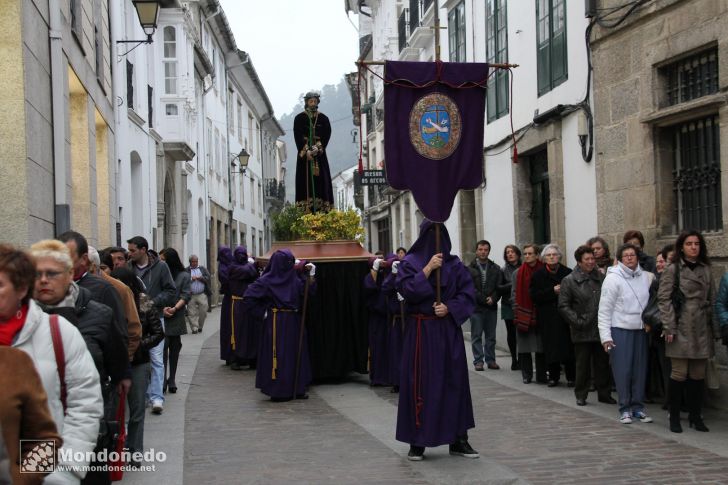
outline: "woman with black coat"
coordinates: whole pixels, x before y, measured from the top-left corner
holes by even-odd
[[[164,360],[166,380],[164,384],[163,391],[168,389],[170,393],[176,393],[177,389],[175,378],[180,352],[182,347],[181,336],[187,333],[187,328],[185,316],[185,309],[191,298],[191,276],[185,269],[176,250],[172,248],[166,248],[161,251],[160,256],[166,263],[169,268],[176,287],[176,293],[173,306],[164,308],[163,313],[165,320],[165,337]]]
[[[131,289],[139,316],[142,328],[142,338],[131,363],[132,384],[127,396],[129,411],[128,429],[126,445],[130,452],[143,452],[143,442],[145,411],[145,393],[150,381],[150,363],[149,350],[158,345],[164,338],[164,331],[160,319],[159,313],[150,297],[144,292],[145,288],[141,280],[129,268],[121,267],[112,271],[111,276],[119,280]]]
[[[548,370],[548,387],[557,387],[560,377],[561,366],[563,363],[568,386],[573,388],[575,384],[575,357],[568,324],[563,319],[558,310],[558,299],[563,278],[571,273],[571,269],[561,264],[562,252],[557,244],[548,244],[542,251],[541,256],[544,266],[534,273],[530,285],[530,293],[536,308],[536,317],[542,340],[545,357]]]

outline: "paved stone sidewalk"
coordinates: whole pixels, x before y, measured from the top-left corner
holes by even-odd
[[[583,408],[575,407],[572,389],[521,384],[520,373],[508,370],[469,372],[477,426],[470,434],[470,441],[482,456],[477,461],[448,456],[447,447],[426,450],[426,461],[415,463],[406,460],[407,446],[394,440],[397,398],[388,388],[369,388],[365,376],[355,376],[345,383],[313,386],[308,400],[274,404],[254,388],[254,371],[230,371],[218,358],[217,312],[213,313],[203,335],[183,337],[184,379],[177,379],[181,392],[168,398],[163,416],[149,417],[145,446],[167,451],[171,458],[154,472],[127,474],[123,483],[143,484],[182,483],[192,484],[363,483],[424,484],[491,483],[728,483],[728,419],[709,410],[705,417],[711,433],[697,433],[686,426],[683,435],[668,433],[664,412],[652,409],[656,423],[621,425],[616,421],[616,407],[594,402]],[[499,353],[499,362],[506,363],[505,354]]]
[[[273,404],[254,388],[254,371],[234,372],[221,365],[210,339],[203,347],[187,404],[184,471],[185,483],[324,483],[511,483],[522,481],[537,483],[722,483],[728,482],[728,460],[716,454],[657,435],[650,428],[660,424],[621,425],[615,420],[613,406],[601,405],[607,416],[602,416],[495,382],[493,377],[512,378],[519,373],[508,371],[471,373],[471,386],[475,407],[477,428],[471,432],[471,442],[482,454],[480,461],[449,457],[446,446],[427,451],[424,463],[413,463],[406,460],[407,446],[393,440],[397,397],[386,388],[369,388],[362,377],[337,385],[313,386],[309,400]],[[551,391],[574,396],[565,388]]]

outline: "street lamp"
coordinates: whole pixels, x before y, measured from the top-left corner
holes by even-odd
[[[136,10],[139,21],[144,32],[147,36],[147,40],[121,40],[116,43],[135,43],[140,44],[147,43],[149,44],[153,42],[152,37],[157,28],[160,9],[160,5],[158,0],[131,0]]]
[[[250,155],[243,147],[239,154],[235,155],[231,161],[231,165],[234,169],[236,158],[240,165],[241,171],[232,171],[232,173],[239,173],[243,175],[245,174],[249,163]]]

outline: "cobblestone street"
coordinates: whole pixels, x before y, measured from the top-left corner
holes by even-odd
[[[594,396],[585,408],[576,408],[571,389],[521,384],[520,373],[504,370],[469,373],[476,416],[476,428],[470,432],[470,443],[482,454],[478,461],[449,456],[447,446],[427,450],[425,462],[410,462],[406,459],[407,445],[394,440],[397,397],[386,388],[369,388],[366,376],[355,377],[343,383],[312,386],[309,399],[273,404],[254,388],[254,371],[231,371],[218,360],[217,310],[211,316],[200,343],[199,336],[185,336],[183,353],[189,366],[198,348],[199,354],[191,381],[180,380],[180,393],[168,397],[163,416],[148,416],[145,446],[163,450],[173,456],[155,472],[129,474],[125,480],[134,483],[175,483],[175,475],[187,484],[240,483],[419,483],[728,483],[728,447],[725,443],[728,421],[716,411],[705,412],[711,433],[697,433],[686,426],[682,436],[668,432],[666,414],[657,404],[648,409],[656,420],[651,424],[619,425],[615,406],[597,403]]]

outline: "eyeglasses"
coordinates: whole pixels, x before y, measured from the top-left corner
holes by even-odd
[[[36,279],[41,279],[45,276],[48,280],[52,280],[57,278],[64,273],[61,271],[54,271],[50,270],[48,271],[36,271]]]
[[[553,257],[558,256],[558,253],[548,253],[543,255],[545,256],[543,257]]]

